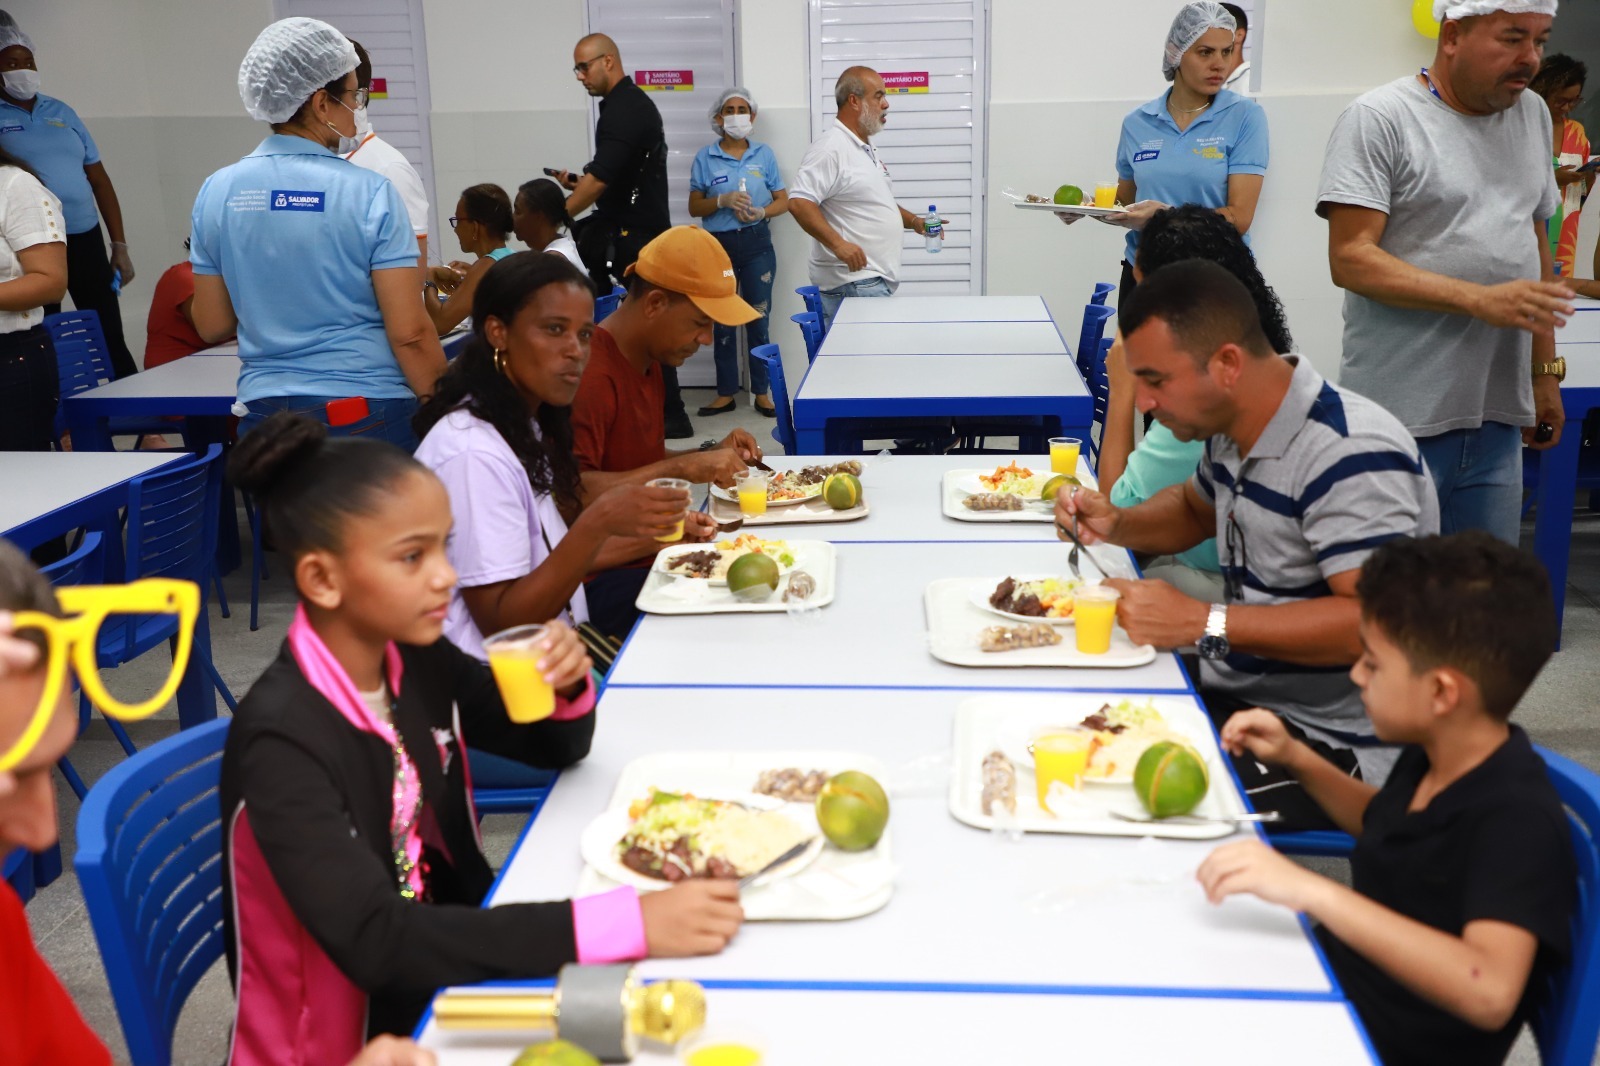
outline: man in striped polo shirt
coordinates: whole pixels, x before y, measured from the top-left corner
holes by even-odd
[[[1277,712],[1295,735],[1350,772],[1381,786],[1395,760],[1394,750],[1378,747],[1348,667],[1361,655],[1355,586],[1363,560],[1378,546],[1392,539],[1437,532],[1438,500],[1414,439],[1396,418],[1370,400],[1327,383],[1303,357],[1277,354],[1266,339],[1250,294],[1229,272],[1210,262],[1191,260],[1164,267],[1145,280],[1120,314],[1125,356],[1136,383],[1136,404],[1183,440],[1207,440],[1195,476],[1130,509],[1117,508],[1102,494],[1081,489],[1058,498],[1057,523],[1079,522],[1084,542],[1105,541],[1152,554],[1176,553],[1217,537],[1227,593],[1224,604],[1204,604],[1159,581],[1108,581],[1120,591],[1119,619],[1133,640],[1165,647],[1200,646],[1203,696],[1218,727],[1236,710],[1259,706]],[[1321,811],[1284,771],[1264,768],[1246,755],[1234,764],[1257,809],[1279,809],[1289,829],[1329,825]]]

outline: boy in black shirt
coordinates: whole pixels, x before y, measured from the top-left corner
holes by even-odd
[[[1547,577],[1538,561],[1478,531],[1453,536],[1393,541],[1368,558],[1359,581],[1363,654],[1351,671],[1380,740],[1408,746],[1382,790],[1347,775],[1288,735],[1278,717],[1257,709],[1234,714],[1221,731],[1223,748],[1290,769],[1336,824],[1358,837],[1351,859],[1353,890],[1307,870],[1256,840],[1220,846],[1201,865],[1198,876],[1212,902],[1243,892],[1304,912],[1318,922],[1317,937],[1384,1063],[1502,1063],[1546,975],[1568,956],[1576,876],[1566,815],[1538,754],[1508,716],[1554,650],[1557,631]]]

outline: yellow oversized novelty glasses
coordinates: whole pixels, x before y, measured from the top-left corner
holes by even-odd
[[[13,615],[13,632],[29,629],[42,630],[47,639],[46,680],[26,729],[11,748],[0,752],[0,773],[12,769],[31,753],[46,730],[65,683],[69,659],[86,696],[107,716],[125,721],[147,718],[166,705],[174,696],[188,664],[199,607],[199,590],[193,582],[170,579],[146,579],[123,585],[62,587],[56,590],[58,602],[67,617],[59,618],[39,612],[19,612]],[[172,672],[156,693],[140,703],[127,704],[113,696],[106,688],[99,672],[97,649],[99,632],[106,619],[112,615],[176,615],[178,620],[177,643],[173,653]]]

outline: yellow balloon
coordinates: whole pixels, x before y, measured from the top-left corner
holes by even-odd
[[[1417,31],[1423,36],[1430,39],[1437,39],[1440,32],[1440,23],[1433,15],[1433,0],[1414,0],[1411,12],[1413,23]]]

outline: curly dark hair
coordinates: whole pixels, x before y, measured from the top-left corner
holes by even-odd
[[[570,284],[593,296],[593,287],[587,276],[561,256],[523,251],[507,256],[492,265],[479,281],[473,300],[473,335],[466,348],[441,378],[433,395],[422,405],[412,423],[420,438],[449,413],[461,408],[495,428],[523,465],[535,493],[550,494],[565,512],[580,508],[580,472],[573,445],[570,408],[542,403],[532,421],[525,401],[509,380],[494,365],[493,350],[486,337],[485,323],[492,316],[509,326],[540,290],[552,284]]]
[[[1547,101],[1554,94],[1575,85],[1582,89],[1586,81],[1587,73],[1586,63],[1565,54],[1558,53],[1545,56],[1538,71],[1529,83],[1529,89]]]
[[[1245,285],[1256,304],[1263,331],[1276,353],[1293,352],[1293,342],[1280,301],[1260,272],[1250,249],[1232,223],[1212,209],[1193,204],[1187,204],[1157,212],[1149,221],[1142,232],[1137,253],[1137,264],[1143,276],[1148,277],[1160,268],[1186,259],[1199,258],[1217,263]]]

